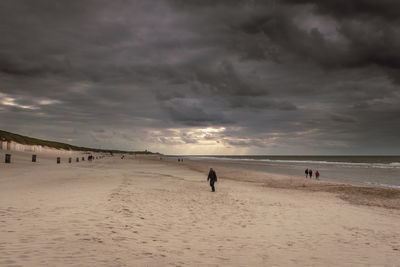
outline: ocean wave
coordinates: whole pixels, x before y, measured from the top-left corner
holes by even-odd
[[[243,158],[235,158],[223,157],[201,156],[192,156],[188,158],[196,159],[225,161],[246,162],[261,162],[272,163],[295,164],[310,164],[329,165],[333,165],[345,167],[377,168],[388,169],[400,169],[400,162],[382,163],[377,163],[343,162],[334,161],[302,160],[283,160],[265,159]]]
[[[398,185],[393,185],[382,183],[370,182],[366,182],[366,184],[374,186],[384,187],[396,189],[400,189],[400,186]]]

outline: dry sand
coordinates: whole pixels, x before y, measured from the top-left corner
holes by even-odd
[[[235,170],[221,170],[220,178],[216,186],[217,192],[212,194],[206,180],[206,172],[195,171],[207,167],[161,161],[129,158],[122,160],[117,156],[89,162],[55,164],[52,155],[36,164],[26,161],[9,165],[0,162],[0,266],[213,266],[400,266],[400,209],[355,204],[323,190],[299,190],[288,187],[274,186],[273,181],[283,181],[281,177],[270,176],[270,185],[250,179],[259,174],[248,172],[239,173]],[[226,179],[229,173],[233,176],[247,178],[242,181]],[[25,158],[23,153],[18,158]]]

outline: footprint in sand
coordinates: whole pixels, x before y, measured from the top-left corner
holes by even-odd
[[[99,243],[103,243],[103,239],[102,241],[101,239],[96,237],[91,237],[93,238],[83,238],[79,240],[86,241],[90,241]]]
[[[7,265],[15,264],[16,262],[12,260],[5,260],[1,262],[0,261],[0,265],[3,265],[4,263],[4,266]]]

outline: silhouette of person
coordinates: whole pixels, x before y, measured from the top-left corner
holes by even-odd
[[[305,171],[306,178],[308,178],[308,176],[309,172],[308,167]]]
[[[213,193],[214,191],[215,193],[215,188],[214,183],[217,182],[217,177],[216,172],[212,169],[214,168],[210,168],[210,170],[208,176],[207,181],[210,181],[210,185]]]

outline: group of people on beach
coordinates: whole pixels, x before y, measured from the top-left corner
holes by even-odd
[[[216,173],[213,168],[210,168],[209,173],[207,179],[210,183],[211,188],[212,192],[215,192],[215,182],[217,182],[217,177]],[[312,179],[313,177],[313,170],[307,168],[305,171],[306,178],[308,178]],[[314,174],[315,175],[315,179],[319,180],[320,173],[317,169]]]
[[[210,185],[212,192],[215,192],[215,182],[217,182],[217,177],[216,173],[213,168],[210,168],[209,173],[207,179],[210,183]],[[313,170],[308,168],[305,170],[306,178],[313,178]],[[319,178],[320,174],[318,170],[316,170],[314,176],[315,174],[315,179],[319,180]]]
[[[308,169],[308,167],[305,171],[306,178],[310,178],[310,180],[313,176],[313,171],[312,169]],[[316,170],[315,173],[315,178],[318,179],[319,179],[320,174],[318,170]]]

